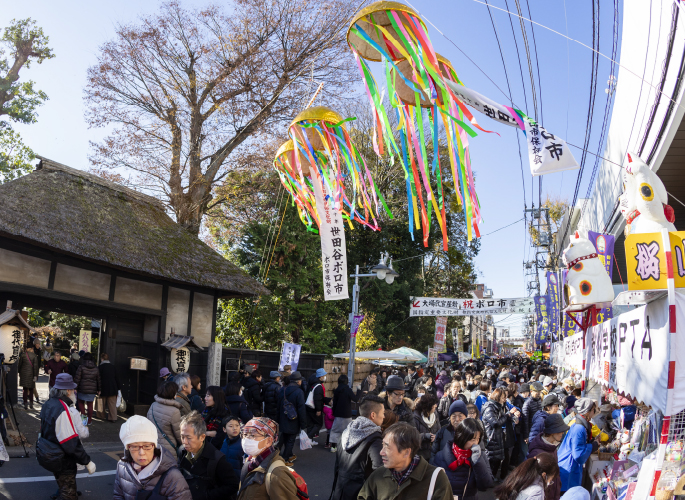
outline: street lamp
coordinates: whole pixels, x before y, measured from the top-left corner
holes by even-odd
[[[381,256],[379,263],[371,269],[372,273],[366,274],[359,274],[359,265],[356,265],[355,274],[350,276],[355,278],[355,283],[353,287],[352,306],[352,312],[349,317],[350,327],[350,354],[348,368],[349,385],[353,388],[356,345],[356,332],[353,332],[355,325],[354,317],[358,315],[359,311],[359,277],[376,277],[381,280],[385,280],[387,284],[392,284],[394,280],[399,274],[392,267],[392,260],[387,252],[383,252]],[[389,259],[389,265],[385,265]]]

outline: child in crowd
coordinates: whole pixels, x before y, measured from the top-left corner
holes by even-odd
[[[220,451],[225,455],[227,461],[231,466],[239,478],[243,465],[245,454],[242,448],[241,437],[241,422],[239,417],[231,415],[224,418],[222,423],[226,436]]]

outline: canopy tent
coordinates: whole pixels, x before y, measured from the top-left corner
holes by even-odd
[[[423,357],[419,352],[417,356],[410,353],[400,353],[393,351],[389,352],[380,350],[375,351],[361,351],[355,352],[355,359],[364,359],[377,360],[381,359],[386,360],[399,360],[413,362],[418,361]],[[349,358],[351,353],[340,353],[332,355],[335,358]]]
[[[401,348],[394,349],[389,352],[396,353],[417,358],[413,360],[419,363],[426,363],[428,360],[428,358],[420,352],[414,349],[407,347],[399,347]]]

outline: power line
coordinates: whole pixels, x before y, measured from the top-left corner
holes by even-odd
[[[505,226],[499,228],[486,234],[482,235],[481,234],[481,238],[495,233],[499,231],[514,225],[525,219],[523,218],[520,219]]]

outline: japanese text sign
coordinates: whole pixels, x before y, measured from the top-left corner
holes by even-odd
[[[600,260],[604,266],[610,278],[612,278],[613,268],[615,237],[611,235],[588,231],[588,238],[593,244]],[[613,318],[612,307],[603,308],[598,316],[598,322],[600,323]],[[601,316],[601,321],[599,320]]]
[[[548,340],[549,332],[549,297],[546,295],[542,296],[534,296],[535,303],[536,325],[535,344],[541,344]]]
[[[92,331],[89,329],[84,329],[80,331],[79,338],[79,351],[90,352],[91,348],[91,339]]]
[[[446,335],[447,317],[436,317],[436,323],[434,341],[435,346],[441,346],[441,349],[444,348],[446,340]]]
[[[187,372],[189,365],[190,352],[188,348],[184,347],[178,349],[174,348],[171,349],[171,369],[174,373],[178,373]]]
[[[568,146],[564,140],[548,132],[529,117],[524,117],[525,130],[528,147],[531,175],[537,176],[555,172],[578,169],[579,167]]]
[[[292,371],[296,371],[298,366],[301,349],[301,345],[297,344],[288,343],[284,343],[283,346],[279,363],[279,371],[284,371],[285,365],[290,365]]]
[[[5,354],[7,364],[12,364],[18,359],[23,343],[23,334],[19,327],[7,324],[0,326],[0,353]]]
[[[628,278],[628,286],[630,290],[642,290],[667,289],[667,262],[661,233],[643,233],[639,234],[631,234],[626,237],[625,244],[626,261]],[[676,232],[669,232],[670,248],[666,249],[670,252],[673,268],[675,288],[685,288],[685,230]]]
[[[534,308],[534,302],[532,298],[486,299],[452,299],[429,297],[410,297],[411,302],[410,307],[410,316],[462,316],[481,315],[504,314],[528,314],[533,312]]]
[[[547,271],[547,295],[549,298],[549,331],[552,340],[556,341],[557,336],[559,329],[560,313],[561,309],[560,304],[560,289],[556,272],[551,271]]]

